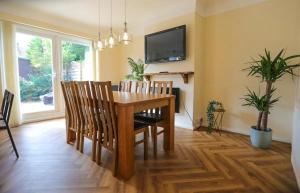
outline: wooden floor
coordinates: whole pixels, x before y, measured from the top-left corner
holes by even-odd
[[[101,167],[92,162],[90,158],[91,145],[87,142],[84,154],[79,153],[73,146],[66,144],[65,137],[64,120],[56,120],[26,125],[12,130],[20,155],[20,159],[16,160],[9,141],[6,132],[0,131],[0,193],[109,193],[123,192],[132,193],[138,192],[149,193],[168,193],[172,192],[181,193],[201,192],[252,193],[268,192],[272,193],[281,192],[298,192],[295,178],[290,161],[290,155],[291,149],[290,145],[277,142],[274,142],[272,148],[268,150],[260,150],[250,147],[248,137],[235,134],[223,133],[221,137],[217,134],[209,135],[204,132],[194,132],[190,130],[176,129],[176,140],[175,153],[169,155],[163,152],[160,138],[159,153],[156,161],[151,155],[148,161],[143,161],[143,147],[136,147],[136,174],[128,181],[121,181],[113,177],[110,169],[111,157],[109,153],[104,153],[103,163]]]

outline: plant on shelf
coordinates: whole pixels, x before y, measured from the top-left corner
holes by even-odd
[[[220,110],[224,110],[222,103],[221,103],[217,101],[213,100],[211,101],[210,101],[207,107],[207,120],[208,124],[207,131],[208,133],[212,133],[212,132],[214,128],[215,120],[214,111],[215,113],[217,109]]]
[[[295,77],[294,69],[300,66],[299,62],[292,63],[296,58],[300,58],[300,55],[285,56],[285,49],[283,49],[272,59],[270,52],[265,49],[264,55],[259,55],[259,58],[250,62],[250,67],[242,70],[248,71],[248,76],[259,77],[261,82],[266,85],[265,92],[262,96],[254,91],[251,91],[248,87],[248,92],[243,99],[245,102],[242,106],[252,106],[258,110],[258,117],[256,125],[251,127],[250,137],[252,145],[256,147],[264,148],[268,148],[271,144],[272,138],[272,129],[268,127],[268,119],[270,112],[270,110],[279,99],[280,98],[274,98],[274,94],[276,90],[274,83],[286,74]]]
[[[131,74],[126,75],[125,79],[129,80],[133,80],[142,81],[143,79],[144,70],[145,70],[147,66],[145,66],[144,62],[140,59],[139,59],[136,61],[135,62],[132,58],[128,58],[128,62],[130,67],[131,67]]]

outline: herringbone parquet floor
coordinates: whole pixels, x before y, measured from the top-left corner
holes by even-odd
[[[268,192],[272,193],[283,192],[298,192],[297,186],[290,160],[290,145],[274,141],[272,148],[268,150],[261,150],[255,149],[250,146],[248,137],[236,134],[223,133],[221,137],[217,134],[209,135],[204,132],[193,132],[189,130],[176,129],[176,149],[174,154],[166,154],[160,146],[157,160],[150,155],[148,162],[143,160],[142,146],[136,148],[136,174],[128,181],[121,181],[113,177],[110,170],[111,157],[109,153],[104,153],[103,163],[101,167],[91,161],[89,143],[87,142],[84,155],[77,151],[73,146],[66,144],[65,137],[64,120],[55,120],[26,125],[13,129],[13,134],[21,156],[19,160],[15,159],[10,142],[7,137],[6,132],[0,131],[0,193],[7,193],[124,193],[133,193],[137,192],[144,193],[201,193],[211,192],[226,193],[253,193]]]

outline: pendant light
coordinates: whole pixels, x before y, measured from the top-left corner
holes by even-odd
[[[111,23],[110,30],[110,34],[108,38],[108,42],[107,42],[109,47],[112,48],[115,46],[116,42],[116,40],[113,33],[112,26],[112,0],[111,1],[111,16],[110,20],[111,18],[110,25]]]
[[[131,40],[131,36],[128,32],[127,25],[127,10],[126,12],[127,5],[126,0],[124,0],[124,29],[123,33],[119,36],[119,41],[126,45],[128,45]]]
[[[101,8],[100,1],[102,0],[98,0],[98,39],[96,45],[97,50],[102,51],[105,47],[105,45],[102,39],[101,38],[101,33],[100,31],[101,27],[100,23],[101,25],[101,19],[100,6]]]

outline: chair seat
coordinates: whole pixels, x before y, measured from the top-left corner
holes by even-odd
[[[139,120],[135,120],[134,123],[134,130],[138,130],[142,128],[148,127],[149,125],[150,124]]]
[[[135,115],[135,119],[141,121],[142,121],[153,124],[154,123],[156,123],[162,121],[163,119],[161,115],[162,114],[158,115],[153,113],[144,112],[140,112],[142,113],[136,113]]]

